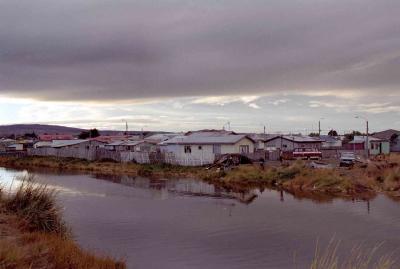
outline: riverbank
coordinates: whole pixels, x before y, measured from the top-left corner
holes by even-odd
[[[373,198],[378,194],[383,193],[396,200],[400,200],[400,155],[393,155],[383,160],[377,161],[373,161],[363,164],[358,164],[351,168],[311,168],[308,162],[299,161],[279,166],[262,168],[255,165],[244,165],[234,168],[230,171],[217,176],[218,181],[214,178],[210,178],[210,182],[214,182],[222,187],[237,191],[258,187],[272,188],[288,192],[299,198],[308,198],[316,200],[330,200],[334,198],[347,198],[351,199],[355,198],[367,200]]]
[[[254,188],[269,188],[286,191],[299,198],[308,198],[316,200],[330,200],[337,197],[353,199],[353,198],[366,199],[374,198],[378,193],[384,193],[394,199],[400,199],[400,155],[391,155],[385,159],[357,165],[353,168],[311,168],[306,162],[300,161],[278,166],[241,165],[233,168],[228,171],[221,171],[217,169],[207,170],[203,167],[189,167],[157,164],[151,165],[145,165],[130,163],[119,163],[107,161],[97,162],[91,162],[83,160],[48,157],[26,157],[22,158],[0,157],[0,166],[11,168],[32,170],[42,168],[63,172],[79,172],[109,175],[120,175],[139,176],[157,178],[177,178],[181,177],[201,179],[224,189],[235,192],[246,192]]]
[[[38,268],[73,268],[82,269],[87,268],[100,269],[122,269],[126,268],[124,262],[115,260],[108,257],[99,257],[81,249],[75,243],[71,238],[70,234],[61,217],[58,206],[55,204],[54,193],[43,186],[34,185],[30,179],[26,178],[21,186],[14,194],[6,194],[0,191],[0,268],[5,268],[22,269],[29,268],[33,269]]]
[[[179,166],[158,164],[146,165],[131,163],[122,163],[111,161],[93,161],[93,162],[81,159],[31,156],[21,158],[13,157],[4,157],[0,157],[0,166],[8,168],[23,169],[33,169],[44,168],[50,170],[64,172],[73,172],[94,173],[108,175],[122,175],[164,178],[179,177],[201,177],[205,170],[204,168]]]

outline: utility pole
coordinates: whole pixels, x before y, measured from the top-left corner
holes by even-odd
[[[319,136],[321,136],[321,122],[319,119],[319,126],[318,131],[319,129],[318,133],[319,131]]]
[[[325,119],[324,118],[320,118],[318,124],[318,130],[319,138],[321,135],[321,120]]]
[[[122,120],[124,123],[125,121],[125,135],[128,135],[128,121],[123,119]]]

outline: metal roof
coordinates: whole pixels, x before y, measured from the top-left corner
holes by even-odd
[[[116,141],[112,143],[106,144],[106,146],[133,146],[146,142],[143,140],[127,140],[123,141]]]
[[[54,140],[52,146],[53,148],[57,148],[69,146],[75,145],[90,141],[90,140],[77,139],[75,140]]]
[[[366,136],[354,136],[354,139],[353,140],[349,142],[349,144],[353,144],[364,143],[366,142]],[[380,141],[384,142],[382,141],[386,141],[388,140],[376,138],[371,136],[368,137],[369,142],[374,141],[378,142]]]
[[[162,145],[175,144],[187,145],[194,144],[234,144],[245,138],[249,138],[252,142],[253,140],[245,135],[236,135],[214,136],[204,136],[190,135],[188,136],[178,136],[168,140],[161,143]]]
[[[400,131],[392,129],[391,129],[384,131],[375,133],[373,136],[380,139],[390,140],[394,137],[396,136],[400,136]]]
[[[299,143],[320,143],[324,141],[319,138],[320,137],[316,137],[297,135],[276,135],[266,140],[266,142],[269,141],[279,138]]]

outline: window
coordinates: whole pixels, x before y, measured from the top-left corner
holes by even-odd
[[[198,146],[198,150],[202,150],[202,146]]]
[[[191,153],[191,146],[190,145],[186,145],[184,148],[184,152],[187,153]]]
[[[287,148],[287,145],[285,144],[284,143],[283,148]]]
[[[240,152],[240,153],[247,154],[249,153],[249,145],[241,145],[239,146]]]

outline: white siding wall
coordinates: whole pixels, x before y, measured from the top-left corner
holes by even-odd
[[[165,145],[160,147],[161,152],[168,153],[171,160],[167,161],[174,164],[185,165],[189,165],[193,166],[210,164],[214,163],[215,159],[215,155],[213,151],[213,145],[191,145],[191,153],[185,153],[185,145]],[[233,145],[221,144],[221,154],[240,153],[240,145],[249,145],[249,152],[252,153],[254,152],[254,143],[250,139],[245,138]]]
[[[254,151],[254,146],[255,146],[253,142],[247,138],[243,138],[242,140],[233,145],[221,145],[221,154],[227,154],[240,153],[240,146],[249,146],[249,153],[253,153]]]
[[[170,155],[167,161],[168,162],[174,164],[190,166],[199,166],[213,163],[215,159],[215,155],[213,153],[213,145],[191,145],[191,153],[185,153],[185,145],[167,145],[161,147],[161,151]]]

